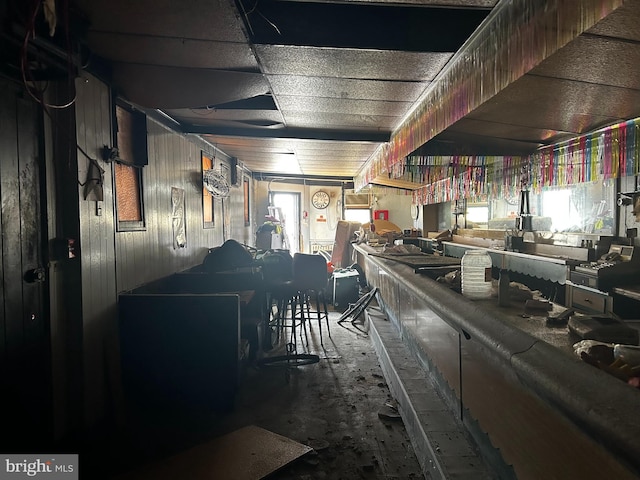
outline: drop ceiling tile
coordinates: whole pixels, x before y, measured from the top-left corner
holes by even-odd
[[[264,153],[279,152],[294,153],[297,144],[301,143],[301,140],[285,138],[263,138],[215,135],[202,135],[206,140],[216,145],[224,146],[227,148],[240,148]]]
[[[242,43],[223,42],[193,39],[158,37],[105,32],[89,32],[89,41],[94,52],[102,57],[128,63],[133,63],[181,67],[223,69],[259,73],[260,69],[254,56],[248,44]]]
[[[447,132],[463,134],[471,134],[481,136],[515,140],[534,143],[545,143],[551,138],[557,137],[559,135],[569,135],[569,132],[560,132],[555,130],[517,125],[501,122],[483,121],[470,118],[465,118],[460,120],[447,129]]]
[[[356,129],[361,130],[391,132],[396,125],[400,122],[400,117],[371,116],[367,115],[355,115],[336,113],[290,112],[282,111],[287,126],[291,127],[314,128],[325,128],[337,130],[350,129]]]
[[[331,144],[327,141],[327,145],[309,146],[301,142],[300,141],[296,147],[296,153],[301,156],[303,155],[310,156],[322,155],[328,152],[335,152],[344,155],[351,155],[355,156],[370,155],[377,149],[378,145],[377,143],[356,144],[356,142],[347,142]]]
[[[534,142],[528,142],[498,137],[489,137],[466,132],[456,132],[449,130],[445,131],[414,152],[417,155],[487,155],[491,156],[512,155],[528,155],[536,151],[543,144]]]
[[[306,97],[282,95],[278,95],[277,99],[279,107],[284,111],[293,112],[310,112],[333,113],[341,112],[347,114],[362,115],[403,116],[413,104],[411,102],[375,100],[359,100],[336,98],[310,97]]]
[[[131,33],[142,35],[162,36],[178,38],[228,41],[241,43],[247,41],[231,1],[223,0],[190,0],[186,2],[177,2],[173,0],[111,0],[107,1],[85,0],[77,0],[73,3],[88,17],[92,31]]]
[[[472,119],[569,132],[581,134],[615,122],[640,116],[640,91],[574,81],[529,75],[525,75],[468,115]]]
[[[114,66],[114,80],[123,89],[126,99],[145,107],[166,109],[189,108],[198,107],[248,98],[266,93],[269,89],[263,76],[259,74],[203,69],[192,69],[117,63]]]
[[[169,109],[165,112],[173,118],[182,122],[197,126],[202,125],[216,125],[216,121],[223,120],[245,122],[249,123],[262,121],[266,122],[279,123],[283,122],[282,114],[276,110],[218,110],[214,108],[200,108],[196,109]]]
[[[315,77],[330,77],[360,79],[417,81],[430,81],[441,71],[453,54],[445,53],[409,52],[365,49],[271,45],[256,45],[256,53],[266,74],[310,76]]]
[[[247,168],[248,168],[254,172],[271,173],[284,173],[294,175],[303,175],[304,173],[302,169],[295,163],[287,162],[279,162],[270,160],[264,162],[253,164],[246,163]]]
[[[615,10],[589,30],[588,33],[604,36],[615,37],[628,40],[640,41],[640,0],[626,0],[622,6]]]
[[[358,162],[348,161],[343,159],[337,156],[334,160],[335,160],[329,169],[340,170],[350,170],[357,167],[362,163]],[[324,168],[328,170],[325,162],[321,162],[313,160],[299,160],[300,166],[303,170]]]
[[[533,69],[528,74],[539,75],[585,82],[640,90],[640,44],[608,38],[583,35],[577,38]]]
[[[339,176],[351,177],[356,174],[362,165],[378,147],[377,143],[363,142],[349,142],[264,138],[256,138],[210,135],[204,135],[205,139],[228,154],[239,158],[247,168],[255,172]]]
[[[307,77],[291,75],[284,76],[276,75],[267,75],[268,80],[272,87],[275,95],[291,95],[307,97],[319,97],[372,100],[386,100],[391,101],[398,100],[412,102],[417,99],[427,86],[429,82],[401,82],[370,80],[337,79],[314,77]]]
[[[277,161],[279,163],[298,163],[298,158],[294,155],[275,153],[266,154],[262,153],[253,153],[245,156],[242,161],[246,163],[259,163],[265,160],[273,161]]]

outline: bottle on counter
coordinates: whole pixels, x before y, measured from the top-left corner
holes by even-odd
[[[485,250],[477,249],[467,250],[462,259],[461,266],[461,278],[462,294],[466,297],[472,299],[483,299],[490,298],[492,291],[492,263],[491,258]]]

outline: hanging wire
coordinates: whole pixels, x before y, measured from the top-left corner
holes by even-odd
[[[30,74],[28,52],[30,39],[36,37],[35,26],[36,18],[42,4],[42,0],[36,0],[33,9],[28,18],[21,50],[20,61],[20,66],[23,83],[28,94],[37,102],[47,108],[60,109],[64,109],[69,107],[74,104],[77,98],[77,89],[73,84],[74,95],[73,99],[66,103],[61,105],[49,104],[44,101],[44,94],[46,90],[46,86],[39,91],[35,86],[35,81]],[[72,84],[73,70],[71,47],[69,28],[69,8],[68,0],[64,2],[65,24],[65,34],[67,49],[67,70],[69,86]]]

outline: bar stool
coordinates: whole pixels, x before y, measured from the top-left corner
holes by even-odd
[[[265,286],[268,293],[268,310],[271,316],[270,327],[275,329],[276,335],[276,342],[280,343],[281,336],[287,335],[286,330],[290,329],[290,337],[285,337],[286,354],[261,358],[257,365],[275,367],[284,367],[287,381],[290,375],[290,368],[319,362],[319,356],[314,354],[298,352],[296,329],[301,328],[300,335],[302,340],[302,332],[308,345],[308,339],[304,310],[298,312],[297,308],[304,306],[298,302],[300,292],[293,276],[293,260],[288,251],[284,254],[279,250],[280,259],[265,256],[262,263]],[[276,309],[273,311],[274,303]]]
[[[303,328],[302,332],[307,338],[306,326],[300,319],[296,322],[292,320],[296,317],[293,300],[297,294],[297,289],[293,281],[293,271],[292,267],[293,259],[287,250],[269,250],[261,259],[264,282],[267,293],[267,308],[271,319],[269,323],[276,336],[275,342],[279,344],[284,331],[288,327],[291,331],[291,336],[287,344],[288,353],[297,353],[296,331],[297,326]]]
[[[311,319],[312,314],[315,314],[318,321],[320,340],[321,345],[323,346],[322,328],[322,320],[325,319],[327,331],[330,337],[330,331],[327,304],[325,294],[325,290],[328,283],[327,262],[325,258],[318,254],[311,254],[295,253],[292,264],[293,274],[292,283],[296,290],[296,295],[294,299],[292,315],[295,320],[297,312],[299,308],[299,317],[303,326],[307,319]],[[310,306],[313,298],[314,309]]]

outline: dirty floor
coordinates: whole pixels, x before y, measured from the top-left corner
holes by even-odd
[[[338,325],[339,312],[330,311],[330,338],[323,327],[323,347],[320,343],[317,321],[311,321],[308,347],[298,338],[298,350],[319,355],[319,362],[290,368],[246,366],[233,410],[184,429],[182,423],[171,424],[166,418],[158,422],[157,432],[147,430],[137,438],[135,433],[127,440],[129,455],[109,478],[117,478],[123,473],[188,449],[249,425],[254,425],[312,447],[313,451],[289,463],[270,475],[269,479],[284,480],[325,479],[329,480],[378,479],[419,479],[424,478],[419,464],[382,372],[363,318],[354,324],[348,321]],[[282,354],[284,350],[280,346],[267,355]]]
[[[423,478],[417,459],[384,378],[365,326],[359,323],[353,325],[348,321],[338,325],[339,312],[330,312],[331,338],[323,328],[324,347],[320,345],[317,321],[312,321],[308,351],[321,357],[318,363],[290,368],[288,376],[285,369],[273,367],[249,368],[238,396],[235,411],[223,419],[220,425],[221,431],[230,431],[248,424],[253,424],[313,447],[314,451],[281,469],[268,478],[281,479],[400,479]]]

